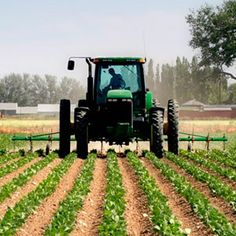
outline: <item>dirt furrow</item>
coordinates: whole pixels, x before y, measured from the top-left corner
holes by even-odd
[[[229,222],[234,223],[236,223],[236,220],[234,212],[232,208],[229,204],[230,203],[225,202],[224,199],[218,196],[213,195],[209,188],[207,184],[201,182],[195,179],[181,168],[179,167],[171,161],[165,158],[163,158],[162,161],[167,164],[178,173],[186,178],[187,181],[191,183],[191,185],[197,189],[200,192],[205,195],[205,196],[211,204],[211,205],[217,209],[223,214],[224,214],[229,221]]]
[[[98,235],[98,226],[100,225],[102,218],[103,206],[105,193],[106,179],[106,159],[97,158],[95,165],[95,168],[92,183],[91,181],[90,191],[84,202],[83,206],[81,210],[77,215],[76,224],[75,228],[70,235],[76,236],[77,235],[89,236],[92,235]]]
[[[29,217],[23,226],[17,231],[16,235],[18,236],[35,235],[33,236],[43,235],[43,233],[47,225],[50,223],[51,219],[59,206],[60,201],[62,201],[65,197],[68,192],[72,189],[74,182],[80,171],[82,166],[83,160],[81,159],[77,159],[72,165],[69,169],[67,173],[62,177],[59,184],[53,194],[51,195],[42,202],[35,212],[31,215]]]
[[[161,192],[168,200],[168,205],[171,209],[173,213],[181,223],[181,227],[183,230],[188,229],[192,230],[190,235],[193,236],[205,235],[207,236],[214,235],[209,228],[205,226],[202,222],[195,214],[192,210],[191,207],[186,200],[186,199],[176,192],[174,188],[168,180],[161,174],[160,170],[154,167],[147,159],[143,158],[142,157],[143,164],[147,169],[149,172],[149,174],[155,178],[157,185]]]
[[[126,158],[118,158],[118,162],[122,175],[123,184],[125,189],[125,196],[126,204],[125,217],[127,225],[127,231],[128,235],[136,236],[141,235],[156,235],[153,230],[153,226],[151,222],[149,217],[150,215],[150,211],[148,207],[147,200],[143,192],[138,185],[138,179],[134,172],[133,168],[129,164]]]
[[[228,185],[234,190],[236,191],[236,182],[232,180],[228,179],[230,178],[225,177],[214,171],[208,168],[193,161],[188,159],[186,159],[188,162],[198,167],[202,170],[208,173],[213,176],[218,178],[223,182]]]
[[[17,176],[28,168],[32,165],[41,160],[40,158],[34,158],[34,159],[24,165],[11,173],[8,174],[1,178],[0,179],[0,187],[2,186],[13,179],[13,178],[17,177]]]
[[[0,204],[0,219],[6,212],[8,207],[13,207],[18,201],[36,188],[38,184],[44,180],[50,173],[52,169],[60,163],[61,159],[58,158],[56,159],[44,168],[34,175],[28,183],[20,188],[15,192],[11,195],[11,197],[6,199],[5,201]]]

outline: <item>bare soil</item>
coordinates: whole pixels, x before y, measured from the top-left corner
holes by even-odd
[[[143,164],[147,169],[150,175],[153,176],[156,181],[156,183],[162,194],[166,197],[168,201],[168,205],[176,217],[181,223],[181,227],[185,232],[187,228],[191,230],[191,236],[200,236],[198,235],[209,236],[214,235],[209,228],[206,227],[202,222],[195,214],[192,210],[191,207],[186,200],[186,199],[176,192],[174,188],[168,180],[161,174],[160,170],[154,167],[147,159],[143,158],[142,157]]]
[[[214,196],[210,190],[207,184],[201,182],[196,180],[196,179],[187,173],[186,172],[171,161],[165,158],[162,159],[165,164],[167,164],[179,174],[185,177],[188,182],[196,189],[204,195],[208,200],[210,204],[214,207],[220,212],[225,215],[229,222],[236,224],[236,219],[235,214],[232,208],[229,203],[225,202],[225,200],[218,196]]]
[[[133,168],[129,164],[126,158],[119,158],[118,161],[120,170],[122,174],[124,189],[125,187],[125,196],[126,204],[125,217],[127,225],[127,231],[128,235],[136,236],[143,235],[157,235],[153,230],[153,226],[150,219],[150,210],[148,207],[147,200],[143,192],[138,185],[138,179],[134,172]]]
[[[27,184],[23,186],[13,193],[10,198],[8,198],[3,202],[0,205],[0,219],[6,212],[8,207],[12,207],[18,202],[25,196],[30,192],[34,190],[40,182],[41,182],[48,177],[47,176],[51,173],[52,169],[58,165],[61,161],[62,160],[58,158],[54,160],[44,168],[34,175]]]
[[[60,201],[62,201],[65,197],[68,192],[72,189],[74,182],[80,171],[83,161],[84,160],[78,159],[72,164],[67,173],[62,177],[59,184],[53,194],[51,195],[43,201],[35,212],[31,215],[29,217],[23,226],[18,230],[16,234],[17,236],[30,235],[38,236],[39,235],[43,235],[43,233],[47,225],[49,224],[52,217],[54,213],[55,213],[59,206]]]
[[[79,235],[87,236],[94,235],[98,235],[98,226],[100,225],[102,218],[103,206],[105,194],[106,180],[106,159],[98,158],[97,159],[95,165],[94,173],[92,182],[90,187],[90,191],[84,202],[84,204],[80,212],[78,213],[76,221],[76,225],[74,229],[70,235],[76,236]]]

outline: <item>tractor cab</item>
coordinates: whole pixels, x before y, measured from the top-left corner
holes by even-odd
[[[110,90],[126,90],[130,91],[131,97],[134,103],[133,106],[134,110],[138,110],[145,107],[145,88],[143,68],[142,64],[146,61],[141,58],[96,58],[91,60],[96,66],[95,72],[94,89],[94,101],[97,106],[100,107],[104,106],[106,103],[109,95],[109,99],[112,99],[113,94],[119,94],[120,98],[127,99],[127,91],[116,91],[111,92]],[[129,94],[128,97],[130,99]]]

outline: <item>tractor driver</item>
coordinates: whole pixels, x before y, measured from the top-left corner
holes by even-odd
[[[124,89],[126,85],[124,80],[123,80],[121,75],[120,74],[116,74],[114,69],[112,68],[111,67],[108,71],[112,77],[110,81],[110,84],[108,86],[109,88],[114,89]]]

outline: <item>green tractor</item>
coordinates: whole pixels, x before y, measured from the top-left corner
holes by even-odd
[[[117,144],[118,145],[129,145],[130,142],[137,141],[150,141],[150,151],[154,152],[158,158],[163,157],[164,151],[163,147],[164,135],[167,135],[168,147],[168,151],[178,154],[178,106],[174,99],[168,100],[167,113],[167,122],[164,124],[164,108],[155,103],[152,94],[145,86],[143,66],[145,59],[141,58],[93,58],[85,57],[88,67],[87,89],[86,98],[78,101],[78,106],[74,111],[74,123],[71,123],[70,101],[65,99],[60,100],[60,129],[59,133],[60,137],[59,146],[60,156],[63,157],[70,153],[70,145],[71,135],[75,135],[77,146],[77,153],[79,158],[86,158],[88,153],[88,143],[91,141],[102,141],[109,142],[109,145]],[[74,57],[69,59],[68,66],[68,70],[73,70],[75,65]],[[94,78],[92,75],[92,62],[95,66],[95,71]]]

